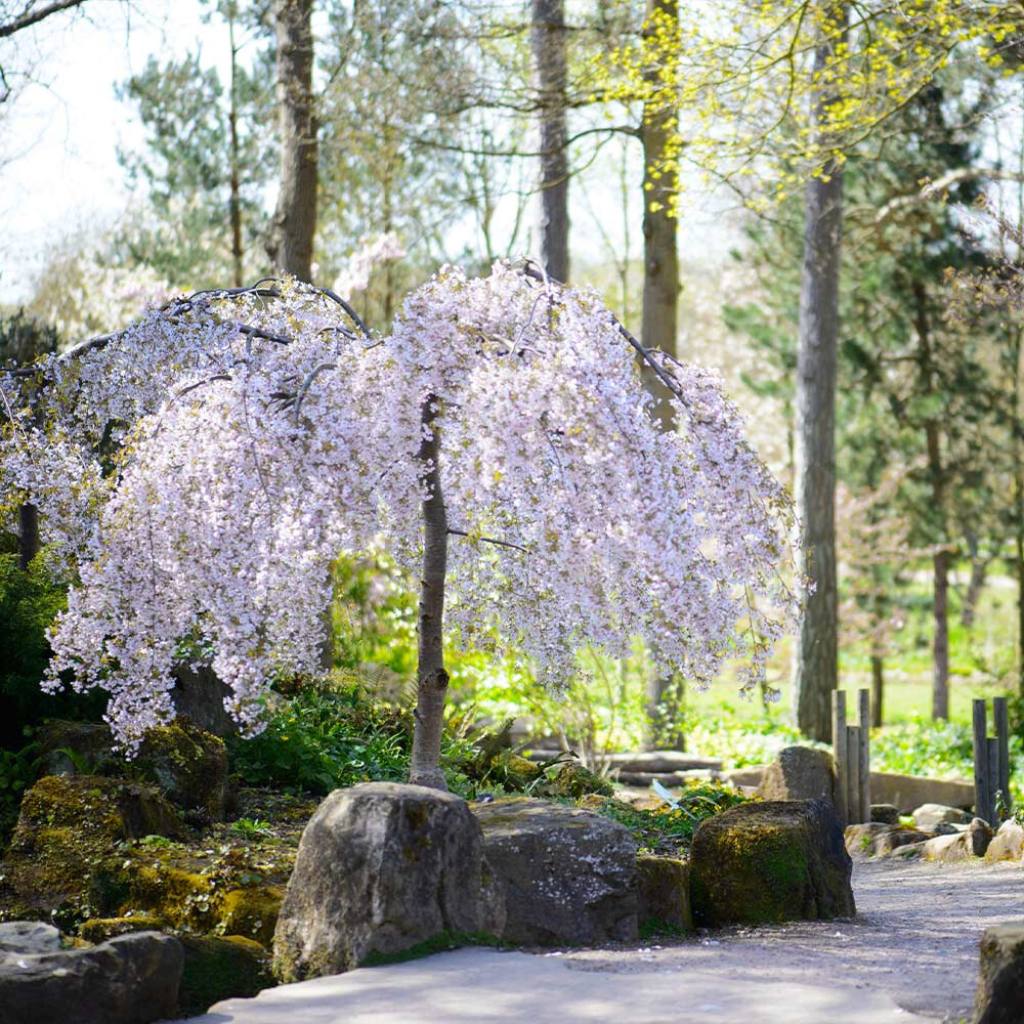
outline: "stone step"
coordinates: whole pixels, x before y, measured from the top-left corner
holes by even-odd
[[[699,770],[722,770],[722,760],[690,753],[674,751],[659,751],[641,752],[612,753],[606,757],[611,773],[644,773],[660,777],[667,774]],[[527,756],[535,762],[551,761],[560,756],[561,752],[555,749],[538,748],[530,751]]]
[[[717,770],[705,768],[684,771],[668,772],[641,772],[617,770],[612,771],[611,778],[622,785],[638,787],[649,787],[655,780],[668,788],[675,788],[692,781],[708,781],[719,777]]]

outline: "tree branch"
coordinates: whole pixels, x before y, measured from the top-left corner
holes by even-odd
[[[33,10],[29,9],[11,21],[0,25],[0,39],[6,38],[39,22],[54,14],[73,9],[82,5],[86,0],[55,0],[44,7]]]

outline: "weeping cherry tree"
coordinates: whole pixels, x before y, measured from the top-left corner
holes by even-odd
[[[290,279],[178,299],[125,330],[44,362],[23,385],[47,394],[44,417],[11,411],[0,462],[0,486],[10,502],[30,500],[39,508],[47,540],[76,560],[77,581],[51,636],[54,655],[45,687],[104,688],[110,695],[107,718],[124,749],[132,751],[149,728],[173,718],[173,668],[184,659],[207,662],[231,691],[225,705],[246,731],[260,730],[268,683],[281,672],[315,672],[330,589],[328,566],[339,553],[386,549],[419,585],[419,662],[411,782],[445,788],[439,757],[446,689],[443,641],[528,656],[539,681],[557,690],[572,676],[581,646],[623,658],[642,637],[658,669],[706,684],[728,663],[741,663],[741,688],[760,686],[769,652],[796,612],[791,576],[794,521],[790,499],[744,439],[741,419],[712,374],[641,347],[592,293],[556,285],[532,267],[498,263],[488,277],[471,279],[448,267],[408,297],[389,337],[371,335],[337,296]],[[641,381],[640,361],[665,384],[677,430],[662,430]]]

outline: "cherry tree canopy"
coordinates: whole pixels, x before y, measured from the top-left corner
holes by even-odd
[[[38,367],[47,399],[31,413],[13,411],[0,464],[6,498],[37,503],[49,538],[77,560],[79,581],[54,629],[49,686],[103,687],[111,694],[107,717],[126,748],[173,714],[171,669],[179,660],[207,659],[233,693],[229,709],[246,728],[258,729],[264,689],[277,672],[314,669],[322,639],[322,613],[330,598],[328,565],[341,552],[385,546],[410,574],[419,574],[428,483],[439,478],[452,542],[446,568],[447,630],[463,644],[499,643],[530,655],[540,680],[556,687],[574,671],[574,651],[584,644],[624,657],[637,635],[646,641],[657,664],[698,682],[711,680],[727,658],[746,657],[746,687],[761,681],[768,652],[796,609],[784,577],[791,567],[793,520],[790,499],[743,439],[741,419],[712,375],[653,352],[644,355],[671,389],[676,432],[659,428],[640,380],[635,343],[593,293],[561,287],[500,263],[487,278],[471,279],[448,267],[408,298],[390,337],[371,337],[333,295],[292,281],[238,291],[203,293],[173,302],[114,337],[98,339]]]

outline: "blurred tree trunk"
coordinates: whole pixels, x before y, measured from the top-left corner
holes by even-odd
[[[795,721],[802,733],[817,741],[831,741],[831,695],[838,683],[838,627],[835,522],[835,402],[839,316],[839,286],[843,193],[842,167],[832,163],[806,185],[804,250],[800,298],[797,377],[796,503],[804,528],[802,569],[814,582],[814,589],[807,597],[801,622],[794,674]],[[828,22],[845,38],[847,5],[829,0],[820,6]],[[837,38],[822,40],[815,52],[815,72],[820,73],[828,68]],[[815,120],[820,130],[827,109],[838,97],[820,94],[816,99]]]
[[[541,255],[546,271],[554,279],[564,282],[569,280],[569,217],[568,204],[569,180],[567,113],[566,108],[567,66],[564,0],[532,0],[531,38],[540,110],[540,183],[542,212],[541,229]]]
[[[644,209],[642,230],[644,243],[641,344],[677,356],[679,284],[678,233],[674,206],[678,191],[678,173],[669,148],[679,129],[678,111],[673,103],[656,95],[645,103],[641,131],[644,162]],[[663,744],[684,750],[685,740],[679,722],[684,700],[683,680],[677,680],[675,687],[671,677],[653,676],[648,685],[649,748]],[[679,0],[647,0],[644,33],[653,32],[656,21],[679,26]],[[665,400],[668,394],[645,363],[641,370],[647,388],[659,401],[657,413],[665,429],[673,429],[671,409]],[[656,91],[659,80],[656,67],[648,71],[648,85]]]
[[[966,541],[970,558],[970,575],[961,611],[961,624],[967,629],[972,629],[975,622],[978,603],[986,581],[989,563],[989,559],[982,556],[979,550],[978,538],[974,530],[967,530]]]
[[[229,122],[230,144],[230,197],[229,204],[232,241],[233,283],[236,288],[243,286],[243,254],[241,220],[239,136],[238,130],[237,63],[238,51],[235,35],[235,8],[231,4],[227,9],[230,55],[230,78],[229,87],[230,93]]]
[[[274,0],[274,15],[277,44],[277,83],[281,152],[280,188],[267,251],[278,269],[294,275],[304,281],[310,281],[317,210],[318,153],[316,117],[312,81],[314,51],[311,19],[313,0]]]
[[[941,427],[937,417],[930,416],[924,421],[928,472],[931,487],[932,513],[936,518],[938,534],[933,555],[933,667],[932,716],[936,719],[949,719],[949,663],[948,598],[951,555],[947,545],[946,477],[941,448]],[[936,384],[925,284],[919,280],[913,282],[915,328],[918,336],[918,352],[922,391],[926,397],[936,393]]]
[[[19,564],[21,569],[27,570],[31,562],[40,549],[40,541],[38,515],[38,511],[35,505],[27,503],[20,506],[19,511]]]

